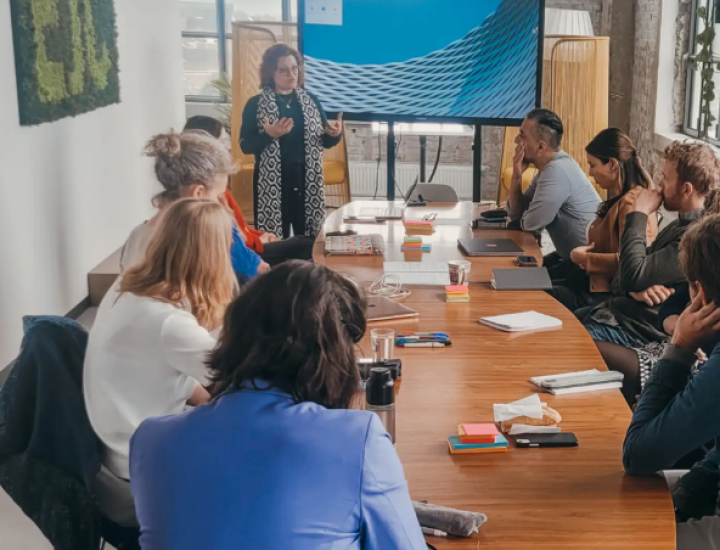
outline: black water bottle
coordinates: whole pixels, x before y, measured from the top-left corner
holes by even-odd
[[[384,367],[377,367],[371,369],[369,378],[366,385],[366,409],[375,412],[380,418],[385,428],[390,435],[394,445],[396,440],[395,433],[395,406],[394,383],[390,370]]]

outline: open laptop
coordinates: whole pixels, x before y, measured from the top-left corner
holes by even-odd
[[[416,178],[415,182],[407,192],[406,197],[405,205],[401,207],[389,207],[381,208],[369,207],[361,208],[359,216],[363,218],[369,217],[373,217],[377,220],[401,220],[404,215],[405,208],[408,204],[409,199],[414,191],[418,184],[418,178]]]
[[[459,239],[458,244],[462,251],[469,257],[515,257],[523,255],[525,253],[523,249],[513,241],[509,239]]]

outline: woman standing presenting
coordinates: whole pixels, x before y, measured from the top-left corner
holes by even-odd
[[[256,159],[253,181],[256,229],[288,239],[292,227],[293,235],[314,237],[320,232],[325,216],[325,198],[323,164],[323,148],[332,148],[340,142],[342,131],[342,114],[336,122],[330,122],[316,97],[303,89],[304,80],[301,56],[297,51],[281,43],[265,51],[261,68],[262,92],[249,100],[243,112],[240,146],[244,153],[255,155]]]

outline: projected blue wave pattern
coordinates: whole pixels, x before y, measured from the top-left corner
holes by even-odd
[[[534,107],[536,98],[539,13],[537,0],[505,0],[482,25],[444,49],[406,62],[363,66],[337,63],[305,56],[307,88],[317,94],[326,110],[339,112],[426,117],[503,118],[521,118]]]

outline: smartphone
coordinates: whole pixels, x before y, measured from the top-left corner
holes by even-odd
[[[539,265],[537,259],[533,256],[524,255],[517,258],[517,265],[521,267],[538,267]]]
[[[538,433],[534,434],[530,433],[528,434],[518,435],[515,440],[517,448],[538,448],[561,447],[577,447],[579,443],[574,433]]]

